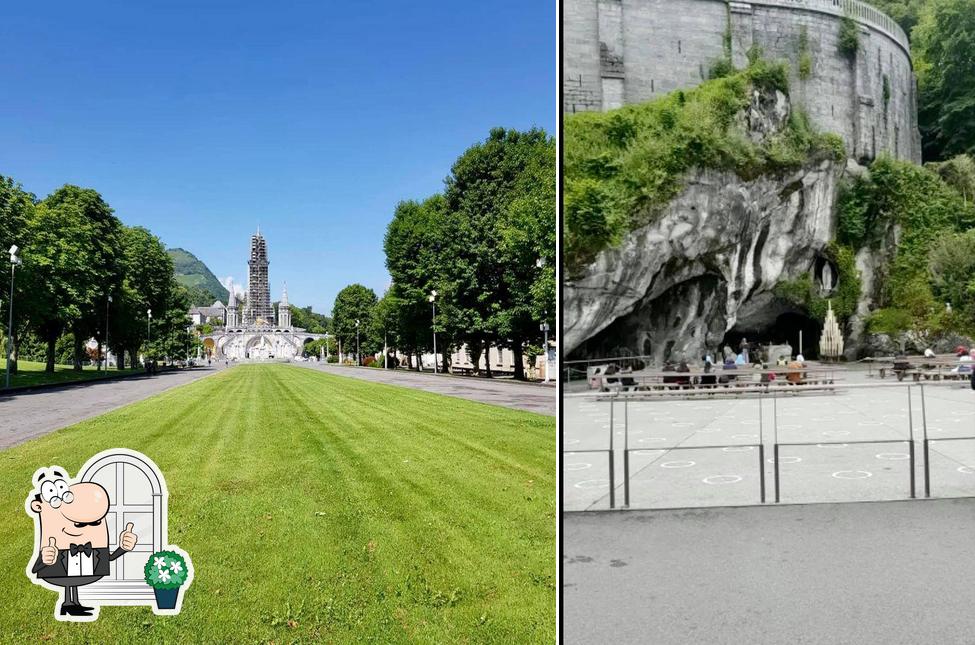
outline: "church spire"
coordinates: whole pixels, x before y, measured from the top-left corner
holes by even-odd
[[[291,328],[291,319],[290,306],[288,301],[286,281],[283,286],[282,298],[281,299],[278,306],[278,326],[284,328]]]

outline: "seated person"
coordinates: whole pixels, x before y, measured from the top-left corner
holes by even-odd
[[[723,365],[723,370],[728,371],[737,369],[735,362],[729,358],[730,359],[726,359]],[[717,381],[724,384],[734,382],[736,379],[736,377],[731,375],[722,375]]]
[[[634,386],[637,384],[635,379],[631,376],[621,376],[621,384],[626,387]],[[620,374],[632,374],[633,370],[632,367],[620,369]]]
[[[691,370],[686,360],[682,360],[676,369],[676,372],[683,374],[689,374]],[[680,376],[676,378],[676,383],[682,386],[690,386],[690,376]]]
[[[793,360],[787,365],[790,369],[786,376],[786,380],[791,384],[796,385],[801,384],[802,380],[802,374],[799,370],[803,367],[803,363],[798,360]]]
[[[663,366],[663,370],[665,373],[663,377],[663,384],[678,384],[679,377],[671,375],[676,369],[676,367],[673,362],[668,359]]]
[[[710,386],[715,385],[717,381],[716,375],[712,373],[712,362],[705,360],[703,368],[704,373],[700,378],[700,385]]]

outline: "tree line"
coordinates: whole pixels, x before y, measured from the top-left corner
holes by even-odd
[[[909,36],[912,56],[918,79],[918,119],[922,140],[924,161],[942,161],[961,154],[975,155],[975,0],[866,0],[885,12],[898,22]]]
[[[42,200],[25,190],[13,178],[0,176],[0,247],[5,251],[16,244],[23,264],[17,269],[11,295],[9,273],[0,283],[3,316],[4,352],[7,346],[7,319],[13,297],[14,319],[11,367],[15,371],[17,359],[44,360],[47,371],[53,371],[56,363],[69,360],[78,371],[89,357],[84,344],[91,337],[98,342],[97,356],[101,356],[106,339],[122,370],[126,363],[135,368],[140,353],[150,359],[186,356],[196,341],[188,332],[188,302],[185,290],[175,282],[172,261],[160,240],[145,228],[125,226],[97,190],[64,184]]]
[[[433,351],[433,330],[443,371],[449,370],[451,353],[465,345],[474,366],[492,348],[512,350],[516,378],[525,378],[522,360],[526,354],[530,360],[542,353],[543,322],[555,329],[556,267],[556,160],[554,139],[538,128],[525,131],[495,127],[484,141],[471,146],[454,163],[441,192],[421,200],[404,200],[397,205],[384,239],[385,262],[393,283],[381,297],[361,284],[351,284],[338,293],[332,311],[332,333],[346,355],[355,353],[357,324],[361,355],[377,354],[386,346],[407,355],[411,366],[425,352]],[[436,304],[436,324],[432,316]]]

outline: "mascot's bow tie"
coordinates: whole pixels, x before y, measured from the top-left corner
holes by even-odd
[[[82,545],[74,544],[70,544],[70,553],[72,556],[76,555],[80,552],[86,555],[91,556],[93,550],[90,541]]]

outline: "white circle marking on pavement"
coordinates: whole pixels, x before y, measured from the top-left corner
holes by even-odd
[[[742,452],[754,450],[754,446],[729,446],[722,448],[722,451],[727,452]]]
[[[693,461],[670,461],[668,462],[664,462],[660,464],[660,467],[665,468],[685,468],[694,466],[697,463]]]
[[[794,456],[785,456],[779,458],[779,464],[787,464],[798,463],[802,461],[802,458]],[[768,463],[775,463],[775,458],[774,457],[767,459]]]
[[[871,477],[872,473],[868,471],[862,471],[859,470],[855,471],[840,471],[832,473],[832,478],[843,479],[863,479]]]
[[[568,463],[564,464],[564,469],[568,471],[574,471],[583,470],[593,467],[590,463],[577,462],[575,463]]]
[[[876,459],[889,460],[906,460],[910,458],[910,455],[906,453],[880,453],[876,455]]]
[[[742,477],[735,475],[716,475],[707,477],[702,480],[705,484],[717,485],[718,484],[733,484],[742,481]]]
[[[584,489],[593,488],[608,487],[610,481],[606,479],[596,479],[594,480],[587,480],[579,482],[574,485],[577,488]]]

